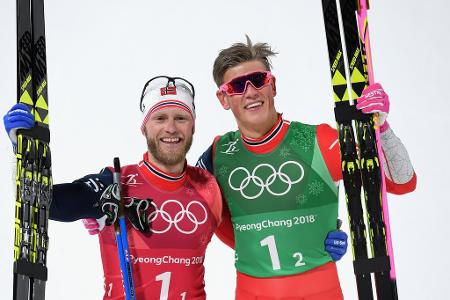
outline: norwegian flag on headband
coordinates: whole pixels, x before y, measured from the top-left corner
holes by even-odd
[[[168,87],[164,87],[160,89],[161,96],[170,95],[177,95],[176,88],[175,86],[166,86]]]

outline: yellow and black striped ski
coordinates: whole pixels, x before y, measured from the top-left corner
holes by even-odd
[[[17,16],[17,88],[18,102],[28,105],[35,119],[35,126],[28,130],[18,130],[16,154],[17,161],[16,170],[15,230],[14,249],[14,271],[13,300],[45,300],[45,285],[47,278],[48,222],[49,210],[52,194],[51,159],[49,143],[50,137],[48,114],[47,76],[46,57],[44,10],[44,0],[16,0]]]
[[[377,147],[373,116],[364,114],[356,109],[351,100],[355,101],[361,96],[364,89],[368,84],[367,66],[364,57],[363,48],[361,47],[356,14],[358,6],[357,0],[322,0],[325,27],[330,63],[335,105],[335,114],[339,136],[343,176],[349,219],[352,247],[354,259],[354,271],[356,278],[359,300],[374,299],[372,284],[372,275],[374,273],[377,299],[388,300],[397,299],[396,289],[392,284],[389,274],[390,268],[390,259],[387,253],[386,238],[386,233],[381,202],[381,183],[380,162]],[[363,192],[367,214],[367,222],[364,218],[361,193]],[[369,259],[367,247],[367,237],[369,237],[372,255]],[[348,75],[347,77],[344,56],[346,54]],[[342,27],[339,21],[340,12]],[[359,148],[355,147],[358,141]]]

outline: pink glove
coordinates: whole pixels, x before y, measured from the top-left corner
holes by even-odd
[[[356,108],[361,110],[364,113],[370,114],[373,113],[378,113],[378,121],[376,125],[380,127],[380,131],[382,132],[387,129],[388,125],[387,122],[385,123],[387,117],[389,112],[389,105],[390,107],[389,96],[385,92],[383,88],[378,82],[367,87],[363,92],[361,96],[357,101]]]
[[[101,232],[105,226],[105,222],[107,217],[106,215],[101,218],[97,219],[92,218],[82,219],[82,222],[84,226],[87,230],[90,235],[95,235]]]

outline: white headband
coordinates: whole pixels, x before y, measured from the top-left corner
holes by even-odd
[[[147,87],[142,99],[143,114],[142,115],[141,130],[144,135],[145,126],[152,113],[158,110],[169,106],[176,107],[183,109],[191,114],[195,121],[195,113],[194,98],[190,89],[185,85],[178,82],[176,86],[172,85],[167,86],[166,84],[162,85],[155,85],[151,87]]]

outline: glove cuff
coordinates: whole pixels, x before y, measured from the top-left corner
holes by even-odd
[[[387,121],[386,121],[380,126],[379,130],[381,134],[382,133],[386,131],[386,130],[390,128],[390,127]]]
[[[14,148],[17,144],[17,132],[18,128],[12,128],[9,132],[8,134],[11,141],[13,145]]]

